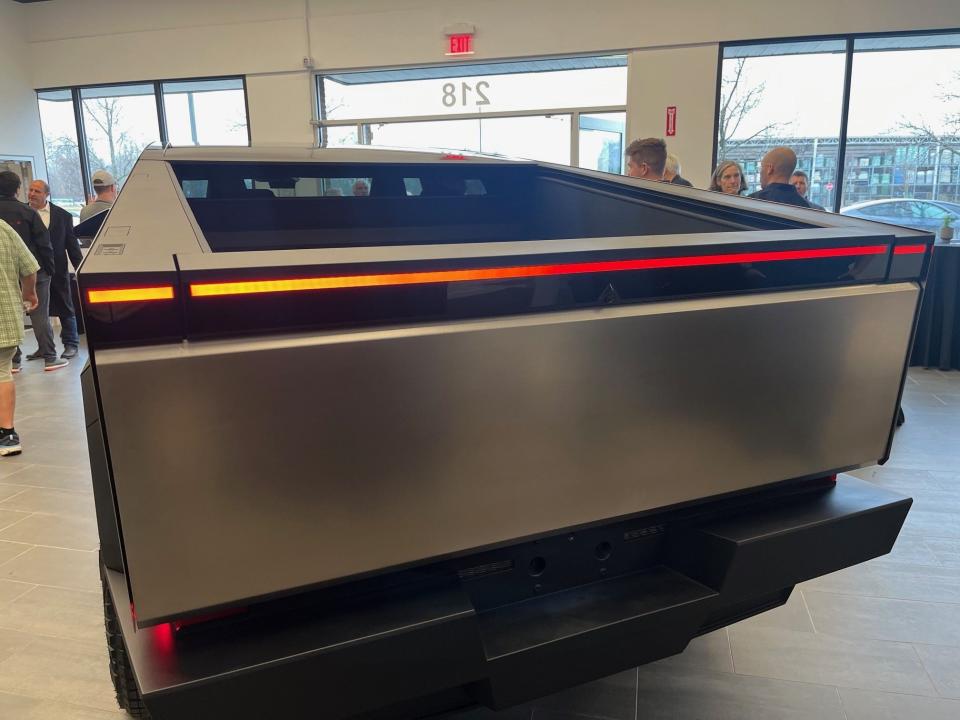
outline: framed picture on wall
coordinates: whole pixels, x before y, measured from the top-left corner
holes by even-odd
[[[22,202],[27,202],[27,194],[29,186],[33,181],[34,177],[33,172],[33,156],[10,156],[0,155],[0,172],[5,171],[12,171],[20,177],[21,183],[18,199]]]

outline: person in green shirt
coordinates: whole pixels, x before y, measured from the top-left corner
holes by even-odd
[[[37,272],[41,267],[19,235],[9,224],[0,219],[0,456],[16,455],[22,451],[20,439],[14,427],[15,399],[15,388],[12,371],[12,359],[24,336],[23,314],[37,308],[39,301],[36,290]]]

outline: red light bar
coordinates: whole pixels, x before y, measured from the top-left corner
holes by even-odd
[[[895,255],[915,254],[922,254],[926,252],[926,246],[922,244],[917,245],[904,245],[895,247],[894,252]]]
[[[884,254],[888,249],[886,245],[852,247],[686,256],[492,268],[410,272],[400,273],[221,282],[190,283],[190,295],[200,297],[372,287],[526,278],[562,275],[690,267],[700,267],[763,262],[816,259]]]
[[[130,288],[98,289],[92,289],[87,292],[88,302],[92,304],[104,303],[135,302],[158,300],[168,300],[174,298],[174,288],[170,285],[162,286]]]

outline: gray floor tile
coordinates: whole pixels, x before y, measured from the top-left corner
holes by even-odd
[[[956,720],[960,715],[960,702],[949,700],[840,688],[840,694],[847,720]]]
[[[726,629],[722,629],[693,639],[683,653],[658,661],[651,666],[677,669],[698,670],[714,672],[734,672],[732,656]]]
[[[936,695],[933,686],[913,648],[908,644],[835,637],[817,633],[806,633],[770,628],[737,627],[729,630],[736,673],[779,679],[821,684],[912,693],[926,695]]]
[[[67,515],[84,518],[95,517],[92,493],[85,493],[65,490],[30,487],[18,494],[0,503],[0,510],[15,510],[60,515]]]
[[[20,511],[6,510],[0,509],[0,532],[9,527],[29,517],[32,513]]]
[[[815,632],[800,589],[795,589],[787,603],[782,606],[740,622],[739,626],[769,627],[804,632]]]
[[[4,481],[0,479],[0,503],[16,495],[18,495],[28,488],[23,485],[17,485],[4,483]]]
[[[23,696],[60,701],[88,707],[111,711],[116,709],[109,675],[106,651],[103,643],[95,643],[57,638],[39,638],[0,664],[0,691]]]
[[[836,690],[832,687],[745,676],[662,668],[641,668],[639,675],[638,700],[638,718],[646,720],[807,720],[814,718],[825,720],[844,720]]]
[[[19,720],[120,720],[130,717],[125,713],[118,710],[110,711],[51,701],[42,701]]]
[[[32,584],[7,580],[0,580],[0,608],[7,603],[12,601],[29,591],[36,586]]]
[[[944,472],[935,470],[930,472],[931,482],[934,487],[942,489],[953,489],[960,488],[960,473],[950,472]]]
[[[0,605],[0,627],[41,635],[101,642],[104,637],[102,594],[98,592],[89,592],[41,586],[37,586],[8,603]]]
[[[960,602],[960,568],[889,562],[880,563],[872,561],[815,579],[801,585],[806,590],[822,591],[855,596],[870,596],[893,599],[938,602]]]
[[[24,649],[32,643],[36,638],[35,636],[27,633],[11,629],[0,627],[0,663]]]
[[[97,553],[44,547],[33,547],[21,556],[0,565],[0,578],[51,586],[94,591],[100,589],[100,583]]]
[[[29,698],[4,692],[0,692],[0,718],[22,720],[29,720],[31,713],[37,710],[44,702],[35,698]]]
[[[947,567],[960,568],[960,539],[930,538],[924,542],[940,564]]]
[[[32,514],[4,529],[0,529],[0,540],[40,545],[46,545],[69,549],[93,551],[99,548],[99,540],[95,518],[86,518],[74,516],[63,516],[39,514]],[[0,527],[2,527],[2,516],[0,516]]]
[[[960,648],[926,645],[914,645],[915,649],[932,680],[937,691],[941,696],[949,698],[960,699]]]
[[[0,578],[4,577],[3,566],[17,557],[28,551],[31,547],[21,543],[17,543],[0,541]]]
[[[805,595],[816,631],[831,635],[854,638],[960,646],[960,604],[934,603],[906,600],[845,595],[808,590]]]
[[[18,485],[73,490],[87,493],[92,492],[92,487],[90,473],[88,468],[75,468],[41,464],[33,464],[6,480]]]
[[[912,534],[903,530],[899,535],[892,551],[886,555],[881,556],[861,565],[866,566],[888,563],[921,565],[936,566],[941,564],[927,543],[927,539],[921,536]]]
[[[938,538],[960,539],[960,520],[955,514],[924,510],[915,510],[911,509],[904,524],[904,530],[910,534],[933,538]]]
[[[909,494],[911,491],[929,489],[936,486],[930,472],[926,470],[909,469],[888,466],[873,466],[851,471],[847,474],[849,474],[888,488]]]

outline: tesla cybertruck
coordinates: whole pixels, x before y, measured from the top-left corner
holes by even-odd
[[[795,584],[890,552],[912,501],[839,472],[887,460],[933,236],[925,233],[809,210],[554,165],[473,156],[361,149],[151,149],[143,154],[105,220],[79,273],[90,354],[82,379],[101,551],[111,669],[119,701],[133,715],[157,720],[217,717],[415,717],[473,704],[503,708],[680,652],[693,637],[785,603]]]

